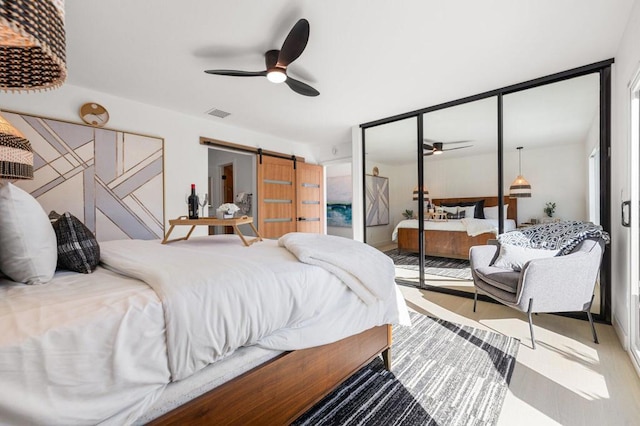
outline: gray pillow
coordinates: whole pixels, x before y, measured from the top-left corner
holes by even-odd
[[[79,219],[65,211],[53,225],[57,240],[58,260],[58,267],[68,270],[87,274],[93,272],[99,263],[100,257],[100,250],[99,245],[93,234]]]

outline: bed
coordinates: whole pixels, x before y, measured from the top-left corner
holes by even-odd
[[[220,235],[161,245],[159,240],[125,240],[100,243],[101,263],[91,275],[58,270],[51,281],[43,285],[26,285],[0,277],[0,376],[0,419],[6,424],[251,424],[260,423],[285,424],[292,421],[365,364],[382,353],[390,366],[390,324],[409,321],[405,305],[390,275],[362,288],[321,265],[300,262],[309,247],[268,240],[246,248],[235,236]],[[365,245],[337,237],[318,236],[310,245],[322,247],[325,238],[342,239],[339,246],[352,253],[356,246],[369,251]],[[369,257],[369,252],[355,252],[354,256]]]
[[[476,245],[485,245],[488,240],[496,237],[498,228],[498,219],[485,219],[468,217],[460,219],[451,219],[443,221],[424,220],[424,254],[430,256],[463,259],[468,259],[469,248]],[[418,220],[404,220],[399,223],[393,231],[392,240],[397,242],[399,251],[414,252],[419,252],[418,237]],[[460,206],[469,207],[480,201],[484,213],[484,208],[495,208],[498,204],[498,197],[464,197],[462,198],[440,198],[431,200],[436,206]],[[504,224],[505,232],[516,228],[517,220],[517,200],[504,196],[504,202],[507,219]]]

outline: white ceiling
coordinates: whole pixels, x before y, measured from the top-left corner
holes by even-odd
[[[66,18],[69,83],[212,120],[222,120],[203,114],[214,107],[232,113],[221,122],[304,143],[333,145],[351,141],[350,126],[490,90],[613,57],[634,0],[506,0],[474,1],[405,0],[399,3],[386,0],[285,0],[255,1],[181,0],[66,0]],[[321,91],[315,99],[294,94],[287,86],[269,83],[264,77],[244,78],[207,75],[204,69],[264,70],[264,51],[280,47],[291,27],[301,16],[309,20],[311,29],[306,51],[289,68],[290,74]]]

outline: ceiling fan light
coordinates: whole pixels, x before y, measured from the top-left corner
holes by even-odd
[[[280,83],[284,82],[287,78],[287,76],[283,70],[276,68],[268,71],[266,76],[269,81],[273,83]]]
[[[438,149],[434,149],[433,154],[434,155],[439,155],[443,153],[443,151]]]

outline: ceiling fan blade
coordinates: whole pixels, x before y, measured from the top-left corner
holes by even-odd
[[[433,146],[426,143],[423,143],[423,149],[426,150],[433,151],[434,149],[434,147]]]
[[[294,26],[289,33],[283,44],[279,54],[277,62],[279,66],[285,68],[302,54],[307,44],[310,30],[309,23],[306,19],[300,19]]]
[[[318,96],[319,92],[315,89],[307,84],[289,77],[284,82],[294,91],[302,95],[309,96]]]
[[[451,144],[467,143],[473,141],[471,140],[460,140],[456,141],[453,141],[441,142],[446,145]]]
[[[266,69],[269,70],[275,67],[277,63],[280,51],[273,49],[275,50],[270,50],[265,53],[265,61]]]
[[[469,145],[467,146],[460,147],[445,149],[442,150],[444,151],[448,151],[462,149],[471,147],[474,145]]]
[[[423,156],[429,156],[433,155],[434,151],[427,151],[423,153]]]
[[[205,73],[219,75],[245,77],[266,76],[267,72],[265,71],[250,71],[228,70],[206,70]]]
[[[427,138],[423,138],[424,143],[425,142],[428,142],[432,144],[436,143],[445,144],[453,144],[470,142],[473,140],[467,140],[449,141],[445,142]]]

